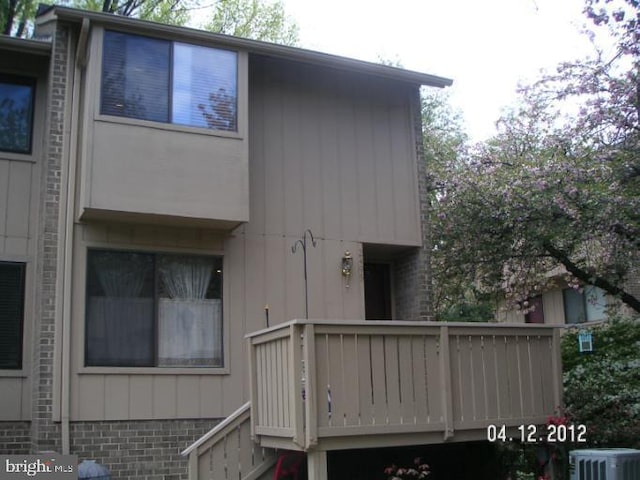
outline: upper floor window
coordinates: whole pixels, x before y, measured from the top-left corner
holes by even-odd
[[[604,291],[598,287],[590,286],[585,286],[581,291],[570,288],[564,290],[563,294],[565,317],[565,323],[570,324],[581,323],[591,321],[602,320],[606,318],[606,299]]]
[[[230,51],[128,34],[106,30],[104,37],[102,76],[101,113],[110,115],[226,131],[237,131],[237,53]]]
[[[35,81],[29,78],[7,75],[0,75],[0,151],[31,154],[34,97],[35,91]]]
[[[22,369],[22,350],[25,274],[25,264],[12,262],[0,262],[0,369]]]
[[[149,366],[172,367],[223,367],[222,336],[222,258],[184,255],[92,250],[88,252],[85,360],[87,366],[117,366],[138,367]]]

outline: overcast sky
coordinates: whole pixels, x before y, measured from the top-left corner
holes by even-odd
[[[494,133],[494,123],[503,107],[513,103],[518,81],[536,78],[542,68],[552,69],[558,62],[582,57],[593,51],[586,37],[580,33],[586,21],[582,13],[584,0],[397,0],[384,2],[377,0],[284,0],[287,11],[299,24],[302,47],[375,62],[380,57],[400,61],[405,68],[451,78],[455,81],[451,91],[453,104],[462,110],[468,131],[474,140],[481,140]]]

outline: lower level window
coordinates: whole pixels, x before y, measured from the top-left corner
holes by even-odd
[[[99,250],[90,250],[88,254],[85,361],[87,366],[223,367],[222,332],[222,257],[141,253]]]
[[[0,369],[22,369],[23,324],[25,275],[25,263],[0,262]]]
[[[573,324],[606,319],[606,299],[604,291],[598,287],[590,286],[586,286],[581,290],[577,290],[569,288],[564,290],[563,294],[565,317],[565,323]]]

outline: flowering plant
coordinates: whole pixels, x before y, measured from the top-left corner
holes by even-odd
[[[416,457],[413,462],[413,467],[399,467],[394,464],[384,469],[384,473],[388,478],[388,480],[402,480],[425,479],[431,472],[428,464],[422,462],[421,457]]]

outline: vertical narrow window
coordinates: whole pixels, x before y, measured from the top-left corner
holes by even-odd
[[[29,78],[4,75],[0,75],[0,151],[4,151],[20,153],[31,153],[32,143],[33,109],[35,89],[35,81]]]
[[[605,292],[600,288],[593,286],[586,286],[584,289],[585,311],[587,321],[592,321],[601,320],[606,318],[606,301]]]
[[[606,318],[606,296],[604,291],[598,287],[590,286],[585,286],[583,290],[579,291],[574,289],[565,289],[563,293],[565,314],[565,323],[570,324],[601,320]]]
[[[22,368],[23,327],[25,275],[25,267],[24,263],[0,262],[0,369],[18,369]]]
[[[234,52],[178,43],[174,45],[173,73],[172,118],[173,123],[219,130],[232,131],[237,131],[237,99],[236,84],[237,58]]]
[[[158,323],[159,330],[158,341],[158,366],[220,366],[222,362],[222,314],[221,291],[221,258],[169,255],[158,257],[159,284]]]
[[[92,366],[152,366],[154,361],[154,320],[153,257],[145,254],[122,252],[89,251],[88,259],[86,338],[86,364]]]
[[[107,31],[103,37],[104,45],[102,81],[101,112],[105,114],[162,122],[169,122],[169,96],[171,43],[167,41]]]
[[[565,318],[565,323],[569,324],[573,324],[585,322],[586,318],[582,293],[574,289],[570,288],[563,291]]]

